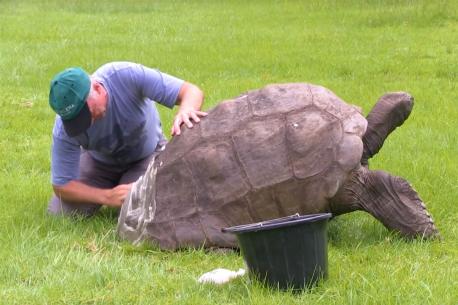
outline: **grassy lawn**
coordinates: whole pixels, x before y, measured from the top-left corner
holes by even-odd
[[[0,187],[2,212],[0,216],[0,304],[458,304],[458,106],[458,1],[323,1],[131,1],[35,1],[1,0],[0,5]],[[116,238],[116,213],[108,209],[90,219],[75,220],[49,217],[45,211],[52,191],[50,184],[50,145],[54,115],[48,105],[48,86],[52,75],[69,66],[81,66],[91,72],[103,63],[114,60],[127,60],[143,63],[198,84],[206,93],[206,110],[222,100],[269,83],[288,82],[307,82],[324,85],[348,102],[359,105],[366,114],[380,95],[388,91],[407,91],[415,97],[414,111],[408,121],[392,135],[370,165],[374,169],[383,169],[409,180],[426,203],[443,237],[442,242],[405,241],[392,234],[366,213],[357,213],[341,216],[329,224],[329,279],[310,291],[297,294],[266,289],[244,277],[221,287],[197,284],[196,279],[203,273],[219,267],[235,270],[243,266],[243,260],[237,253],[225,254],[194,250],[164,252],[149,246],[134,247]],[[161,108],[165,132],[169,131],[173,112]]]

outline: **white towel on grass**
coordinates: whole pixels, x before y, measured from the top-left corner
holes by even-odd
[[[243,276],[245,274],[245,270],[243,269],[239,269],[238,271],[234,271],[222,268],[217,268],[219,269],[216,269],[206,273],[199,277],[198,282],[201,283],[207,283],[222,284],[226,283],[235,278]]]

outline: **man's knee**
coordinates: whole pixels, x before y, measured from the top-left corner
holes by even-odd
[[[48,213],[52,215],[65,216],[81,216],[88,217],[92,216],[99,210],[101,206],[97,204],[93,204],[79,203],[69,202],[65,201],[53,194],[53,195],[48,205]]]

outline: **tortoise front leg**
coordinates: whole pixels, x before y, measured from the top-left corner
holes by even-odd
[[[427,211],[425,205],[416,192],[412,187],[405,179],[391,175],[382,171],[371,171],[364,167],[358,169],[353,171],[345,183],[339,190],[335,197],[331,200],[331,207],[332,213],[337,215],[357,210],[362,210],[369,213],[382,223],[387,228],[398,232],[405,237],[421,237],[432,238],[440,235],[439,234],[430,215]]]
[[[378,153],[388,135],[398,127],[403,124],[410,114],[413,107],[413,97],[404,92],[395,92],[383,95],[377,102],[366,118],[368,122],[367,129],[362,139],[364,146],[361,162],[362,165],[368,167],[368,159],[369,159]]]

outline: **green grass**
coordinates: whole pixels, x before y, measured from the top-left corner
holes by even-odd
[[[28,1],[2,0],[0,5],[0,193],[2,198],[0,220],[0,304],[337,304],[458,304],[458,165],[458,107],[458,2],[452,1],[141,1]],[[206,110],[220,101],[269,83],[304,81],[324,85],[348,102],[360,105],[366,114],[380,95],[388,91],[407,91],[415,97],[416,104],[409,120],[391,136],[370,166],[405,177],[413,184],[426,203],[443,237],[443,241],[423,242],[407,242],[393,235],[367,214],[355,213],[339,217],[329,224],[329,279],[310,291],[297,294],[266,289],[246,278],[238,279],[222,287],[200,285],[195,281],[201,274],[220,266],[235,270],[243,266],[243,259],[237,254],[220,254],[198,250],[163,252],[148,246],[134,247],[117,239],[115,233],[116,215],[108,209],[94,218],[83,220],[52,218],[46,214],[47,202],[51,194],[49,174],[51,133],[54,116],[47,103],[49,79],[56,73],[67,66],[81,66],[90,71],[111,60],[130,60],[148,65],[198,84],[206,93]],[[169,131],[173,112],[161,108],[165,129]]]

